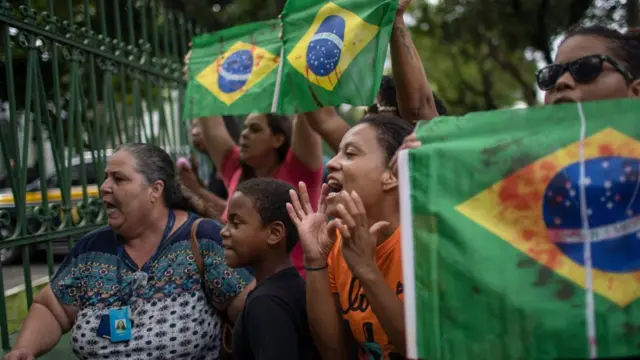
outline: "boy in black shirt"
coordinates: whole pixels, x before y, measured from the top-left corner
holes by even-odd
[[[236,321],[233,332],[233,350],[234,358],[240,360],[277,360],[320,359],[312,339],[307,320],[305,290],[305,282],[292,265],[289,254],[298,240],[298,231],[287,213],[286,204],[290,198],[289,192],[293,187],[282,181],[262,178],[248,180],[240,183],[230,199],[228,209],[228,222],[221,232],[226,262],[231,268],[250,267],[255,270],[256,288],[248,294],[243,310]]]

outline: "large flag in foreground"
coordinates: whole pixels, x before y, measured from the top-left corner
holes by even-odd
[[[387,52],[388,44],[397,7],[397,0],[339,0],[329,1],[307,0],[288,0],[282,13],[283,29],[283,42],[286,61],[283,64],[280,95],[278,101],[279,112],[290,114],[305,111],[310,111],[323,107],[343,104],[360,105],[369,105],[373,103],[379,87]]]
[[[279,37],[280,23],[277,19],[228,28],[215,33],[198,36],[193,39],[191,58],[189,64],[189,82],[185,98],[184,118],[191,119],[202,116],[217,115],[240,115],[254,112],[267,113],[271,112],[280,60],[281,43]]]
[[[567,359],[604,358],[640,355],[640,100],[621,100],[472,114],[459,118],[441,118],[417,128],[418,136],[424,144],[421,148],[402,153],[399,160],[408,358],[439,360],[482,359]]]

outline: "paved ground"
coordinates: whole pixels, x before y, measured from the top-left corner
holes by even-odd
[[[24,277],[22,264],[16,264],[18,265],[3,266],[2,270],[4,285],[4,291],[14,288],[18,286],[24,285]],[[55,348],[48,354],[39,358],[39,359],[50,360],[61,360],[74,359],[76,358],[71,349],[70,335],[66,334],[61,340]],[[35,281],[41,278],[48,276],[48,269],[45,261],[34,259],[31,265],[31,280]],[[11,343],[13,344],[18,334],[11,334]],[[56,258],[58,264],[62,259]]]
[[[4,292],[10,289],[24,284],[24,279],[23,266],[20,264],[16,265],[4,266],[2,268],[2,272],[4,284]],[[48,272],[47,265],[41,263],[31,264],[31,280],[32,282],[38,279],[48,276]]]

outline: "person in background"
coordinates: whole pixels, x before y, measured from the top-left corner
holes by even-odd
[[[367,113],[378,113],[389,112],[399,117],[402,117],[399,109],[396,85],[392,76],[387,75],[383,75],[378,93],[374,104],[368,107]],[[446,116],[447,112],[446,108],[441,100],[433,92],[433,100],[437,110],[438,116]]]
[[[255,178],[240,183],[229,201],[228,222],[221,231],[226,262],[231,268],[246,267],[254,268],[257,286],[247,297],[244,307],[235,324],[233,332],[233,357],[238,360],[310,360],[319,359],[308,325],[305,301],[305,282],[293,266],[289,254],[298,241],[298,232],[287,212],[286,205],[293,187],[286,183],[278,180],[265,178]]]
[[[536,77],[538,87],[545,92],[545,105],[565,103],[624,98],[640,98],[640,31],[636,29],[629,30],[625,33],[599,25],[585,27],[577,26],[569,29],[559,46],[554,63],[544,67],[537,72]],[[413,134],[405,139],[401,149],[411,149],[420,147],[422,142]],[[392,167],[396,166],[396,157],[393,158]]]
[[[222,255],[220,228],[212,219],[200,222],[196,234],[204,264],[201,278],[191,247],[191,228],[198,215],[191,213],[190,201],[181,193],[172,158],[159,147],[147,144],[126,144],[119,148],[109,161],[101,189],[102,199],[105,205],[108,225],[86,235],[78,241],[49,284],[37,295],[11,352],[4,357],[8,360],[32,359],[51,350],[65,333],[71,331],[72,350],[81,359],[128,358],[163,359],[182,358],[218,359],[221,343],[221,313],[233,321],[243,307],[245,297],[255,283],[248,270],[227,268]],[[108,328],[116,329],[119,320],[130,321],[128,337],[116,340]]]
[[[318,349],[325,360],[341,360],[349,358],[351,346],[354,338],[361,359],[404,359],[405,339],[398,183],[397,177],[389,166],[390,161],[406,137],[413,132],[413,126],[391,114],[368,114],[343,137],[338,154],[327,165],[329,172],[327,185],[323,186],[321,198],[317,212],[313,209],[303,183],[299,187],[301,196],[291,193],[291,204],[287,205],[290,215],[297,226],[304,255],[307,278],[307,309],[311,330]],[[328,223],[328,217],[335,218]]]
[[[204,143],[208,153],[219,171],[230,194],[234,193],[237,186],[243,181],[254,178],[270,177],[284,181],[294,186],[300,181],[307,183],[313,200],[318,200],[323,171],[321,138],[309,126],[303,115],[297,115],[292,124],[288,117],[270,114],[251,114],[245,121],[238,145],[232,140],[219,117],[204,118],[200,119]],[[295,267],[304,277],[302,251],[297,245],[292,252],[292,259]],[[222,221],[227,221],[226,211],[222,217]]]
[[[412,0],[399,0],[398,6],[390,41],[390,48],[393,78],[384,76],[376,103],[369,108],[369,112],[380,113],[384,112],[393,113],[412,125],[419,120],[430,120],[446,112],[443,103],[436,99],[427,79],[420,57],[407,29],[404,20],[404,15]],[[311,113],[305,114],[311,126],[333,150],[337,152],[342,139],[349,130],[349,124],[341,118],[333,107],[326,107]]]
[[[537,83],[540,89],[545,91],[545,104],[549,105],[569,102],[583,102],[587,101],[633,97],[640,98],[640,30],[630,30],[624,33],[601,26],[590,26],[570,28],[559,46],[554,63],[543,68],[537,73]]]
[[[191,191],[191,193],[207,202],[209,209],[212,209],[210,216],[216,219],[220,219],[225,208],[228,194],[219,172],[211,163],[203,143],[199,121],[197,119],[192,121],[190,136],[192,144],[197,153],[193,155],[190,163],[178,161],[177,165],[179,172],[179,176],[181,183]],[[228,132],[233,139],[237,139],[239,134],[239,130],[234,118],[226,115],[223,119],[225,126]],[[206,176],[209,178],[204,184],[201,179]]]

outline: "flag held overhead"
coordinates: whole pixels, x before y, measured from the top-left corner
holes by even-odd
[[[246,24],[193,38],[192,54],[189,64],[189,81],[185,98],[185,107],[183,115],[186,119],[216,115],[243,115],[254,112],[269,114],[275,93],[275,86],[277,78],[277,70],[281,63],[279,55],[282,47],[278,34],[279,20],[268,21]]]
[[[334,89],[353,60],[378,34],[380,27],[366,22],[354,13],[339,6],[330,1],[320,9],[308,30],[288,55],[288,60],[293,67],[309,81],[329,91]]]
[[[272,54],[268,51],[258,46],[239,41],[230,48],[197,76],[196,80],[205,87],[215,96],[226,105],[230,105],[241,97],[250,89],[277,68],[279,61],[279,57]]]
[[[288,0],[282,12],[284,60],[282,64],[282,87],[277,100],[278,112],[286,114],[311,111],[328,106],[337,106],[342,104],[361,105],[369,105],[374,102],[380,85],[390,37],[397,7],[397,0],[335,0],[331,1],[305,0]]]

